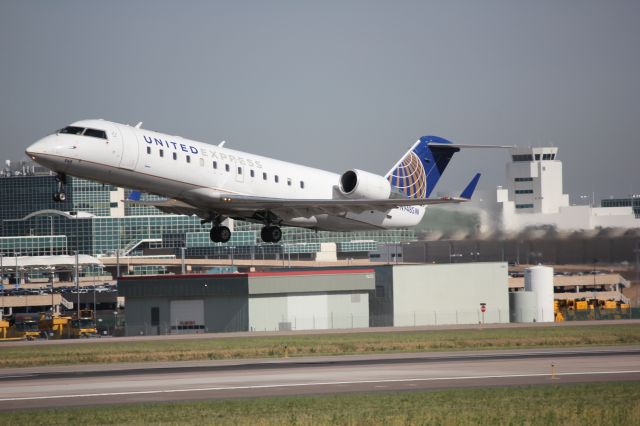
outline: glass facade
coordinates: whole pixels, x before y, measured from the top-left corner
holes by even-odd
[[[57,182],[55,176],[51,175],[44,175],[40,176],[18,176],[4,177],[0,178],[0,221],[22,218],[35,211],[50,209],[56,209],[65,211],[69,211],[73,210],[73,187],[69,187],[67,193],[67,200],[62,203],[55,202],[52,197],[57,188]]]
[[[54,236],[35,236],[13,237],[0,237],[0,253],[4,256],[36,256],[61,255],[67,253],[67,238],[63,235],[56,235]]]
[[[76,178],[69,178],[67,186],[72,191],[67,190],[67,195],[71,197],[72,206],[74,211],[83,211],[98,216],[110,216],[110,209],[115,206],[111,206],[111,192],[115,192],[119,189],[114,186],[108,185]]]

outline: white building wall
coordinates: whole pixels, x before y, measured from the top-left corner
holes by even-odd
[[[262,331],[279,330],[282,324],[288,324],[292,330],[305,330],[341,328],[360,328],[369,326],[369,301],[367,292],[327,294],[323,293],[286,295],[259,297],[252,296],[249,300],[249,330]]]
[[[275,331],[279,330],[279,323],[287,321],[287,296],[259,297],[254,296],[249,298],[248,303],[249,331]]]
[[[394,326],[442,325],[440,324],[478,324],[483,318],[480,308],[480,303],[486,303],[487,310],[484,317],[486,323],[504,323],[509,322],[507,263],[470,263],[466,264],[424,265],[399,265],[393,267],[393,292]]]

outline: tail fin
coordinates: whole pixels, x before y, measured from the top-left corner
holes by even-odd
[[[456,146],[451,146],[451,141],[435,136],[422,136],[411,148],[394,166],[385,176],[392,186],[408,198],[428,198],[432,192],[454,153],[461,149]]]

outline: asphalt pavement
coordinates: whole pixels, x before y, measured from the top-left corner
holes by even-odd
[[[250,360],[201,361],[165,363],[142,363],[74,366],[74,368],[48,367],[3,369],[0,373],[0,410],[7,410],[169,401],[258,397],[288,395],[310,395],[358,392],[430,390],[469,387],[482,387],[623,381],[640,381],[640,346],[615,347],[426,353],[316,357]]]

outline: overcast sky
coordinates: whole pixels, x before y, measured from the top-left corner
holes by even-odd
[[[340,172],[353,167],[384,174],[420,135],[433,134],[464,144],[557,145],[564,164],[565,189],[576,203],[579,195],[595,192],[597,197],[640,193],[640,1],[349,1],[15,1],[3,0],[0,4],[0,159],[22,159],[25,147],[42,136],[73,121],[85,118],[101,118],[132,124],[143,121],[146,128],[212,143],[226,140],[228,147]],[[460,152],[437,189],[458,191],[477,170],[483,172],[480,189],[491,190],[504,181],[507,152]]]

